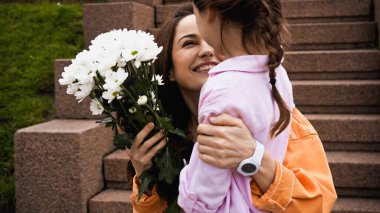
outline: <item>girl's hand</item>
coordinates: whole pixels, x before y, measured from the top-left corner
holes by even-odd
[[[127,152],[130,158],[130,160],[136,172],[136,176],[139,177],[142,173],[144,171],[148,169],[152,166],[152,159],[160,149],[164,147],[166,143],[166,138],[164,138],[164,134],[161,132],[159,132],[147,140],[142,144],[146,136],[152,131],[154,127],[154,123],[148,123],[136,136],[133,143],[131,147]]]
[[[200,124],[197,129],[198,137],[197,137],[199,156],[201,160],[207,163],[220,168],[236,168],[242,160],[252,156],[255,150],[256,142],[250,132],[241,119],[233,117],[227,114],[222,114],[211,118],[210,119],[210,124]]]

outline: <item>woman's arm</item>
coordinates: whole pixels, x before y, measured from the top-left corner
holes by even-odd
[[[275,212],[302,212],[305,208],[313,212],[330,212],[337,198],[326,156],[321,142],[316,132],[308,120],[296,109],[294,109],[292,119],[290,137],[286,155],[283,164],[276,162],[274,172],[269,172],[271,169],[267,167],[265,162],[271,162],[264,159],[261,168],[268,171],[263,177],[268,177],[271,183],[263,183],[260,177],[254,177],[256,180],[251,182],[251,190],[254,205],[260,209]],[[202,151],[202,160],[217,167],[226,168],[236,168],[240,161],[252,155],[252,150],[250,153],[245,151],[254,149],[251,135],[247,133],[246,127],[242,125],[242,121],[227,115],[219,115],[210,123],[214,125],[202,125],[197,129],[201,135],[208,135],[207,139],[199,137],[200,150],[213,150],[213,152]]]
[[[296,109],[293,113],[292,129],[289,140],[288,149],[283,164],[277,163],[277,168],[275,181],[265,193],[260,192],[253,181],[252,184],[253,203],[262,209],[267,210],[274,209],[273,212],[298,212],[307,207],[308,212],[331,212],[337,197],[325,152],[321,141],[316,131],[307,119]]]
[[[222,114],[218,116],[210,118],[210,124],[200,124],[197,129],[199,145],[198,147],[200,159],[207,163],[220,168],[229,168],[233,169],[237,167],[241,161],[252,156],[255,150],[256,142],[250,132],[241,119],[226,114]],[[260,169],[253,177],[257,182],[262,191],[266,191],[273,182],[276,170],[276,161],[265,151],[262,161]]]

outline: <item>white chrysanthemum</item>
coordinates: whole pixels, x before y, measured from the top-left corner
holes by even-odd
[[[135,107],[132,107],[131,109],[130,107],[128,111],[132,114],[138,111],[137,110]]]
[[[121,30],[113,30],[109,32],[98,35],[91,43],[89,50],[85,50],[81,52],[72,60],[72,64],[65,68],[62,77],[58,82],[62,85],[68,85],[67,94],[74,94],[77,99],[81,101],[91,93],[96,85],[103,80],[98,79],[99,75],[102,77],[105,83],[99,87],[103,89],[102,93],[102,97],[110,102],[116,98],[120,100],[123,96],[121,86],[128,76],[128,73],[124,69],[127,62],[131,61],[137,68],[140,67],[142,62],[149,62],[149,67],[156,58],[158,54],[162,51],[162,47],[158,47],[154,40],[153,35],[142,31],[130,30],[125,29]],[[162,85],[162,77],[155,77],[159,85]],[[116,65],[118,69],[115,73],[114,69]]]
[[[154,107],[153,109],[157,111],[159,111],[159,107],[160,106],[156,105],[157,100],[154,92],[152,91],[150,91],[151,98],[153,103]]]
[[[151,98],[154,105],[156,103],[156,99],[155,94],[153,91],[150,91]]]
[[[119,87],[116,88],[104,91],[102,94],[102,97],[107,100],[108,100],[108,103],[111,103],[115,98],[120,99],[122,98],[121,88]]]
[[[160,85],[164,85],[163,78],[163,76],[161,75],[156,74],[154,77],[153,75],[151,81],[153,81],[157,80],[159,86]]]
[[[74,64],[72,64],[64,68],[64,72],[61,74],[62,78],[58,80],[61,86],[62,85],[67,85],[71,84],[75,81],[76,81],[78,69],[76,65]]]
[[[90,83],[88,84],[78,85],[78,91],[74,94],[76,98],[76,99],[80,100],[77,102],[80,102],[90,94],[94,86],[94,83]]]
[[[127,78],[128,77],[128,73],[123,70],[125,69],[120,68],[116,71],[118,72],[106,72],[105,75],[105,83],[103,86],[104,89],[109,90],[114,90],[122,85]]]
[[[79,89],[78,84],[69,84],[66,91],[67,94],[75,94],[78,90]]]
[[[137,103],[139,105],[145,105],[146,104],[148,99],[147,100],[147,96],[143,95],[144,96],[139,96],[139,100],[138,98]]]
[[[90,109],[92,113],[92,115],[98,115],[102,114],[103,110],[104,112],[104,107],[102,105],[99,100],[96,99],[92,99],[91,103],[90,104]]]

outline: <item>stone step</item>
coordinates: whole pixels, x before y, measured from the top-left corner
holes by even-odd
[[[290,47],[291,50],[326,50],[349,49],[376,47],[376,29],[377,27],[375,22],[348,22],[346,23],[340,22],[334,23],[319,23],[297,24],[289,24],[289,31],[292,39]]]
[[[16,188],[15,193],[17,198],[16,207],[16,212],[79,212],[84,213],[88,212],[87,205],[87,201],[102,189],[104,185],[102,170],[103,157],[113,150],[113,134],[110,128],[106,128],[96,124],[94,120],[54,120],[28,127],[17,131],[14,137],[15,167],[15,182]]]
[[[289,23],[299,22],[333,22],[356,21],[371,20],[371,0],[317,0],[309,1],[299,0],[285,1],[282,2],[283,12]],[[184,0],[165,0],[165,5],[156,5],[156,24],[158,26],[173,15],[174,11],[178,8],[178,3],[187,2]]]
[[[132,213],[133,211],[132,204],[130,200],[131,191],[127,190],[116,190],[108,189],[101,192],[89,200],[89,213]],[[152,212],[154,212],[153,209]]]
[[[304,113],[312,113],[319,114],[323,113],[330,114],[366,114],[371,113],[373,114],[380,113],[380,81],[378,80],[314,80],[297,80],[293,81],[292,80],[294,101],[297,107]]]
[[[357,188],[343,187],[340,187],[336,188],[336,191],[340,198],[341,197],[353,197],[370,198],[380,198],[380,190],[376,188],[375,189],[367,188]]]
[[[332,213],[380,213],[380,199],[356,198],[349,198],[341,197],[343,198],[338,198],[336,203],[332,211]]]
[[[132,212],[132,205],[130,199],[129,199],[131,192],[127,190],[112,190],[108,189],[103,191],[99,194],[91,199],[89,205],[90,209],[89,213],[111,213]],[[347,198],[343,197],[338,199],[331,213],[380,213],[380,199],[368,198],[365,199],[361,198]]]
[[[307,114],[306,117],[312,124],[318,133],[323,143],[325,150],[332,151],[380,151],[380,115],[337,115],[315,114]]]
[[[334,179],[334,183],[337,188],[338,193],[342,190],[345,196],[354,196],[363,191],[380,191],[380,156],[379,152],[367,152],[327,151],[327,156]],[[105,158],[108,160],[104,160],[105,174],[107,185],[111,184],[109,188],[114,189],[131,189],[130,181],[127,176],[125,168],[129,161],[129,159],[125,151],[112,153]],[[371,195],[378,197],[380,194],[375,192]],[[111,171],[109,175],[107,171]]]
[[[107,0],[107,2],[112,3],[117,2],[115,3],[126,2],[133,2],[143,4],[149,6],[161,5],[163,4],[163,0]]]
[[[320,80],[327,79],[331,80],[354,79],[358,80],[363,79],[380,79],[380,51],[373,49],[367,49],[365,50],[340,50],[318,51],[287,51],[285,55],[284,66],[286,69],[291,80]]]
[[[112,3],[99,3],[83,4],[83,19],[84,37],[84,41],[85,47],[89,46],[91,40],[101,33],[109,31],[113,29],[121,29],[123,28],[145,30],[154,27],[154,8],[143,4],[132,2],[116,2]]]
[[[129,157],[126,151],[127,150],[115,150],[115,151],[104,158],[103,163],[105,178],[106,187],[110,189],[132,189],[132,180],[133,174],[130,174],[130,172],[127,168],[128,163],[129,161]]]
[[[347,152],[343,151],[339,152],[337,151],[335,152],[327,152],[327,157],[333,177],[335,188],[346,188],[356,189],[360,190],[361,188],[368,189],[376,189],[378,192],[380,189],[380,152]]]
[[[350,50],[355,49],[361,49],[376,48],[376,22],[352,22],[340,23],[336,23],[319,23],[297,24],[289,24],[289,30],[291,37],[291,41],[290,45],[286,47],[286,50],[297,50],[301,51],[308,50],[335,50],[346,49]],[[148,31],[156,35],[158,31],[158,28],[153,28]]]

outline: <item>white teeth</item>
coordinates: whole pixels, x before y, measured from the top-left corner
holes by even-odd
[[[214,65],[208,64],[210,65],[204,65],[197,67],[195,71],[198,72],[207,71],[213,68],[214,67],[216,66]]]

